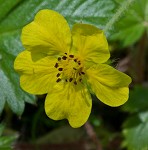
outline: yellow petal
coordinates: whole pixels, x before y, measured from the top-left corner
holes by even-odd
[[[86,88],[82,86],[74,85],[75,86],[74,88],[72,83],[62,84],[63,83],[59,84],[59,82],[56,87],[51,91],[48,94],[46,98],[45,105],[45,110],[48,117],[54,120],[68,119],[69,122],[72,127],[76,128],[82,126],[87,120],[90,114],[92,104],[91,97]]]
[[[87,72],[88,81],[90,84],[93,92],[95,93],[99,100],[106,104],[110,106],[119,106],[123,104],[128,100],[129,90],[128,85],[130,84],[131,80],[131,78],[125,74],[121,72],[120,72],[113,68],[109,66],[104,64],[101,64],[97,66],[96,67],[88,69]]]
[[[55,55],[61,53],[68,52],[71,44],[71,36],[70,29],[66,21],[63,16],[56,12],[52,10],[45,9],[38,12],[35,17],[34,21],[24,27],[22,33],[22,40],[23,44],[27,50],[30,49],[28,50],[39,52],[45,54],[51,55]]]
[[[28,92],[32,94],[43,94],[48,92],[55,82],[56,84],[56,75],[57,71],[54,67],[56,61],[54,58],[46,57],[43,58],[35,62],[32,61],[31,56],[31,52],[25,50],[18,55],[14,63],[14,67],[16,71],[20,73],[21,77],[20,78],[20,84],[22,88],[23,89]]]
[[[78,52],[78,53],[86,63],[101,63],[105,62],[109,59],[110,55],[108,48],[108,44],[105,36],[102,30],[100,30],[94,26],[85,24],[75,24],[72,30],[73,45],[73,49],[71,50]]]

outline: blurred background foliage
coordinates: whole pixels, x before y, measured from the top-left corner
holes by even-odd
[[[5,150],[14,148],[15,149],[48,149],[73,150],[105,149],[106,150],[148,150],[148,81],[148,35],[148,0],[96,0],[41,0],[0,0],[0,115],[0,149]],[[72,129],[65,120],[61,121],[53,121],[46,117],[44,110],[44,102],[45,96],[36,96],[30,95],[22,90],[19,85],[19,77],[13,68],[13,63],[16,56],[24,49],[21,43],[20,38],[22,28],[27,24],[32,21],[36,13],[42,9],[52,9],[62,14],[67,20],[71,28],[77,22],[92,24],[105,31],[109,42],[111,54],[112,65],[118,69],[130,75],[133,81],[130,87],[130,96],[128,102],[121,107],[113,108],[107,106],[98,101],[96,97],[93,96],[93,109],[88,122],[82,127],[78,129]],[[114,24],[110,21],[114,19]]]

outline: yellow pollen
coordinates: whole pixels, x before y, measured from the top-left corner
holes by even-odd
[[[64,81],[67,82],[73,82],[75,86],[76,84],[77,86],[78,82],[82,82],[82,78],[84,74],[85,75],[84,69],[81,61],[73,55],[72,54],[68,55],[67,54],[67,53],[61,57],[59,57],[54,67],[57,68],[58,72],[57,76],[56,74],[57,79],[56,82]]]

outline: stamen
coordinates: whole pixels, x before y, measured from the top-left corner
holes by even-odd
[[[74,79],[72,78],[70,78],[69,81],[70,82]]]
[[[59,73],[55,76],[59,77],[61,74]]]
[[[70,58],[74,58],[74,55],[69,55]]]
[[[61,80],[59,77],[56,81],[56,82],[60,82]]]
[[[80,61],[78,61],[78,65],[81,65]]]
[[[61,59],[61,57],[58,57],[58,61],[62,60]]]
[[[57,67],[59,66],[57,62],[54,67],[57,68],[59,68]]]
[[[57,69],[60,71],[61,71],[64,69],[62,68]]]
[[[78,82],[74,81],[74,84],[77,85],[77,83]]]
[[[76,85],[81,82],[82,82],[82,75],[86,74],[85,73],[83,69],[83,66],[79,58],[75,57],[75,55],[71,54],[69,55],[68,53],[64,53],[64,55],[61,55],[63,56],[57,58],[58,60],[55,64],[55,66],[54,67],[58,69],[56,70],[61,72],[57,72],[56,77],[56,82],[60,82],[61,80],[67,82],[71,82],[75,85]]]
[[[68,58],[65,56],[63,56],[62,59],[65,60]]]
[[[77,59],[74,59],[75,62],[77,62]]]

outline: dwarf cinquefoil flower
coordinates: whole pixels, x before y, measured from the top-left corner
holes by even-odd
[[[45,102],[45,110],[48,117],[54,119],[54,120],[67,119],[72,127],[81,127],[87,120],[91,111],[92,103],[90,92],[95,93],[99,100],[110,106],[117,106],[121,105],[127,101],[129,91],[128,86],[131,81],[130,77],[125,74],[118,71],[105,63],[109,59],[110,55],[108,48],[108,44],[103,32],[94,26],[86,24],[75,24],[71,31],[65,19],[57,12],[50,10],[42,10],[37,13],[34,21],[24,27],[22,33],[22,43],[26,49],[17,56],[14,65],[15,70],[20,73],[20,86],[26,91],[33,94],[47,94]]]

